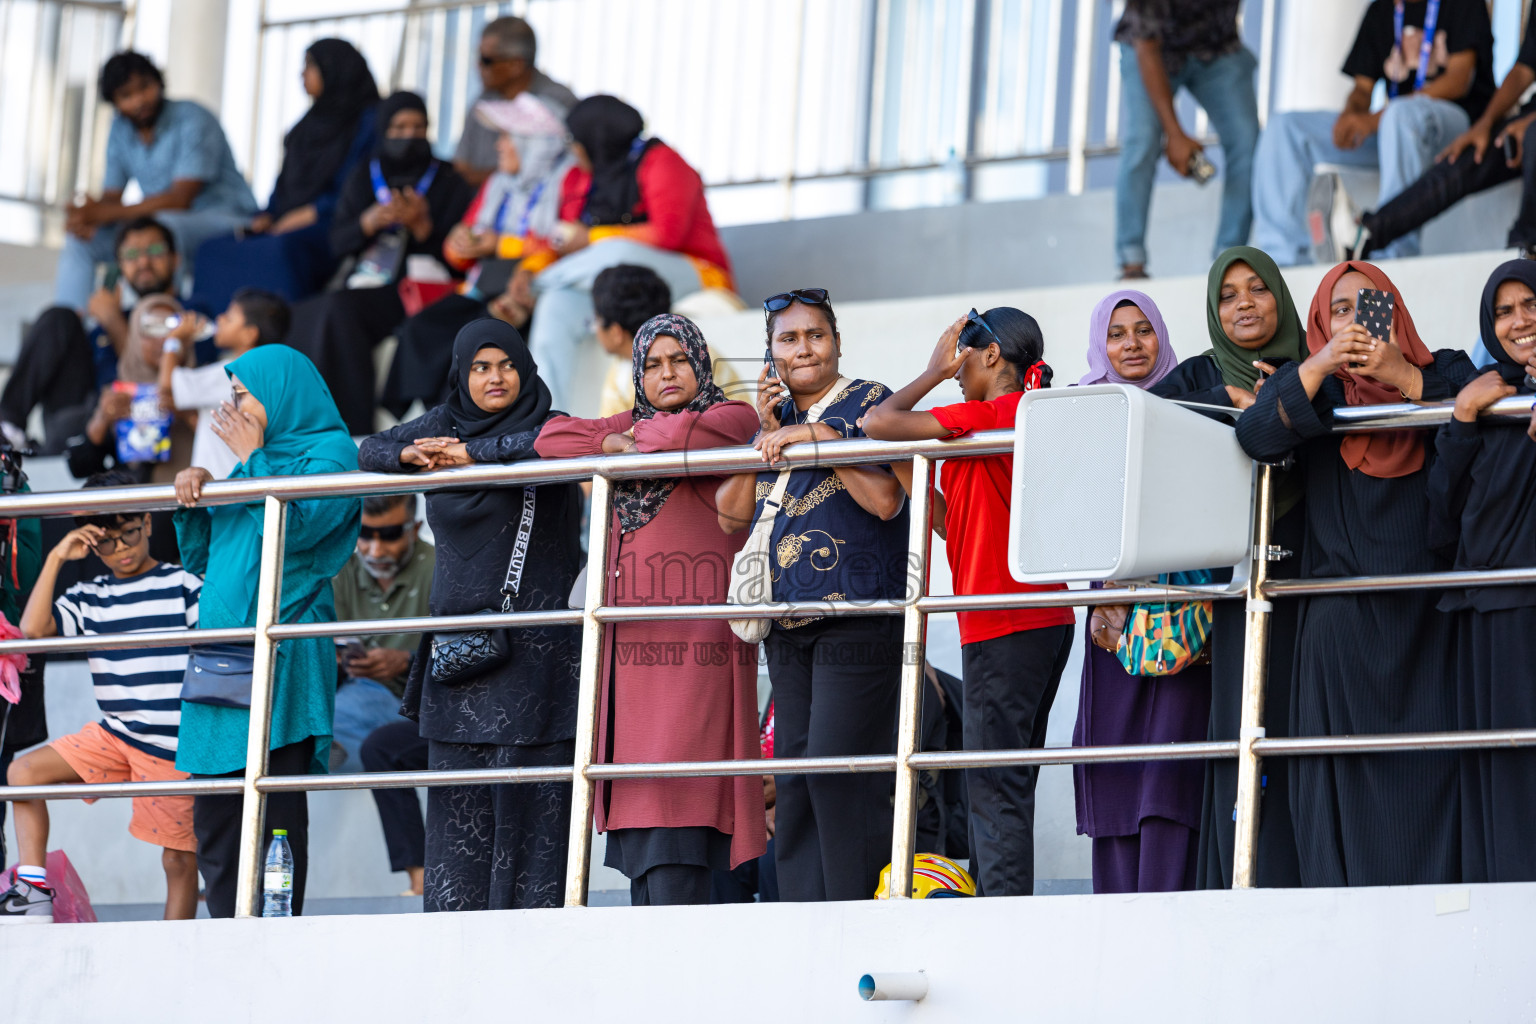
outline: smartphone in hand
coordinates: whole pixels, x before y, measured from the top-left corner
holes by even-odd
[[[1387,291],[1365,288],[1358,290],[1354,321],[1361,325],[1374,340],[1385,343],[1389,342],[1395,304],[1395,295]]]
[[[764,361],[767,368],[769,377],[774,380],[781,380],[780,375],[775,361],[772,356],[771,346],[765,348],[765,352]]]

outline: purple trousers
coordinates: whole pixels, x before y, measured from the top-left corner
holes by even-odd
[[[1096,838],[1092,840],[1093,891],[1097,894],[1113,893],[1162,892],[1190,890],[1195,887],[1197,831],[1166,818],[1148,817],[1140,822],[1139,832],[1133,835]]]

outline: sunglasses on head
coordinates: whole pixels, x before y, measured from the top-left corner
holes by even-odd
[[[394,524],[389,526],[375,527],[364,525],[360,526],[359,541],[366,542],[377,540],[385,542],[393,542],[402,538],[409,524]]]
[[[978,325],[996,338],[996,333],[984,319],[982,315],[973,307],[967,314],[967,321]]]
[[[822,305],[827,303],[829,298],[828,290],[822,288],[808,288],[794,290],[774,295],[764,301],[763,308],[766,314],[772,314],[783,310],[797,301],[810,305]]]

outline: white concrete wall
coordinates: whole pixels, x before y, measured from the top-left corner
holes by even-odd
[[[459,914],[0,928],[0,982],[5,984],[5,1019],[40,1024],[87,1021],[172,1022],[303,1020],[389,1022],[624,1020],[628,1022],[916,1022],[1073,1021],[1288,1024],[1300,1021],[1529,1022],[1536,1014],[1535,884],[1493,886],[1293,891],[1266,890],[1115,897],[1072,896],[1000,899],[488,912]],[[925,971],[931,991],[921,1003],[860,1003],[855,986],[866,972]]]

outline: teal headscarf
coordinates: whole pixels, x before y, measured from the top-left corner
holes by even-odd
[[[295,349],[278,343],[257,348],[233,361],[225,371],[235,378],[264,406],[269,420],[261,447],[230,474],[231,478],[314,474],[357,470],[357,453],[328,388],[314,364]],[[224,505],[212,509],[213,531],[221,565],[211,566],[205,585],[215,588],[225,607],[237,614],[252,607],[257,585],[256,567],[260,562],[262,509],[260,505]],[[239,571],[221,571],[228,567],[239,567]],[[285,599],[284,619],[289,610]]]

